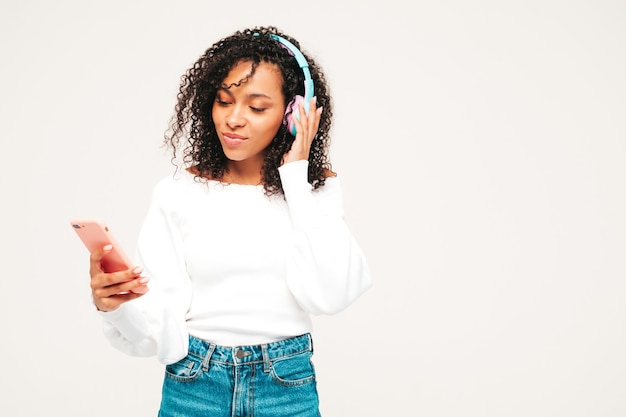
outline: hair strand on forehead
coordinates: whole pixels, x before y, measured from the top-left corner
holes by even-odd
[[[223,82],[221,84],[221,89],[229,90],[233,87],[239,87],[243,84],[248,82],[254,75],[256,71],[256,69],[258,65],[256,62],[252,62],[250,72],[243,78],[236,82],[229,84],[228,85]],[[246,62],[244,61],[239,61],[242,62]]]

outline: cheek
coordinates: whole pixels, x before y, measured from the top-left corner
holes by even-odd
[[[271,135],[274,136],[276,135],[279,129],[283,123],[283,113],[278,114],[278,113],[266,122],[266,132]]]

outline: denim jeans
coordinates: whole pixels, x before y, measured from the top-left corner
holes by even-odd
[[[159,417],[179,416],[184,417],[204,416],[219,417],[320,417],[319,404],[314,367],[311,360],[313,349],[310,335],[306,334],[296,337],[264,345],[229,347],[219,346],[190,336],[189,355],[176,363],[166,366]]]

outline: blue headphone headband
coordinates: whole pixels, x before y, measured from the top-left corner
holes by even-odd
[[[300,50],[291,42],[284,38],[274,34],[269,34],[269,37],[285,46],[292,54],[298,63],[304,74],[305,79],[304,86],[305,87],[304,104],[305,109],[308,114],[309,108],[309,103],[314,94],[314,86],[310,71],[308,62]]]
[[[299,49],[292,43],[286,39],[274,34],[270,34],[269,37],[277,41],[286,47],[292,54],[305,74],[305,79],[310,80],[311,78],[309,67],[308,63],[306,59]]]
[[[296,127],[290,117],[295,116],[299,121],[299,111],[297,105],[301,100],[307,115],[310,108],[310,101],[314,95],[314,84],[310,72],[308,62],[300,50],[292,43],[283,37],[273,34],[267,34],[270,38],[278,42],[288,50],[298,63],[304,74],[304,91],[305,89],[304,97],[297,95],[295,98],[290,110],[288,106],[288,110],[292,111],[287,117],[288,127],[292,135],[296,135]],[[259,36],[259,33],[254,33],[254,36]]]

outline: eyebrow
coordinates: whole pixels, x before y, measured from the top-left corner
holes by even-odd
[[[249,99],[262,98],[264,98],[272,100],[272,97],[266,94],[262,93],[250,93],[245,96]],[[228,89],[224,88],[219,88],[218,91],[221,91],[227,94],[231,97],[235,95]]]
[[[247,97],[252,98],[264,98],[271,99],[273,98],[267,95],[262,93],[252,93],[247,95],[249,96]]]

